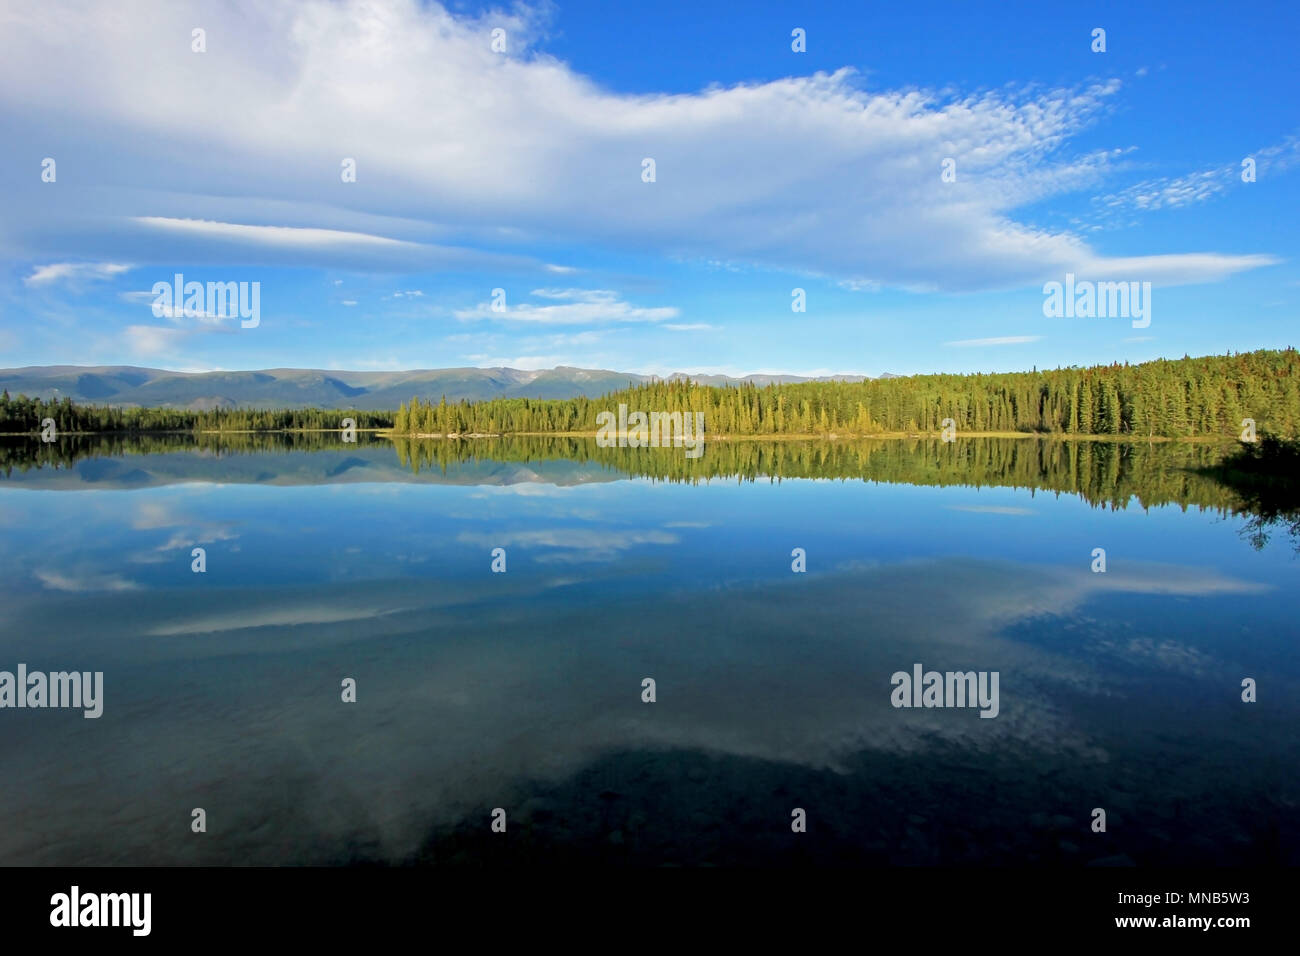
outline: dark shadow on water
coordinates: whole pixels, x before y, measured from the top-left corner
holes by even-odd
[[[1202,469],[1202,473],[1214,479],[1238,496],[1239,501],[1234,507],[1234,512],[1247,516],[1247,523],[1241,533],[1257,550],[1265,547],[1274,531],[1279,529],[1289,536],[1296,551],[1300,554],[1300,440],[1287,440],[1264,434],[1257,443],[1242,442],[1238,451],[1226,457],[1215,466]]]
[[[532,781],[519,789],[520,803],[507,807],[507,832],[491,832],[489,805],[453,825],[431,830],[407,865],[490,867],[513,866],[745,866],[749,867],[987,865],[1076,866],[1272,866],[1300,864],[1300,830],[1295,813],[1278,802],[1260,802],[1257,790],[1225,781],[1202,792],[1137,794],[1127,773],[1117,769],[1099,780],[1095,767],[1036,769],[1032,761],[972,754],[936,741],[924,757],[870,751],[859,754],[844,773],[688,750],[626,751],[604,756],[561,784]],[[1107,833],[1091,832],[1092,804],[1110,807]],[[790,826],[794,807],[807,811],[807,831],[795,834]],[[357,865],[382,863],[362,850],[349,861]]]

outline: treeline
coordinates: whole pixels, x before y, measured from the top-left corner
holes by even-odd
[[[704,412],[708,435],[859,435],[939,432],[950,417],[959,432],[1025,432],[1049,434],[1148,437],[1239,436],[1243,419],[1254,419],[1259,430],[1286,436],[1300,433],[1300,355],[1292,348],[1219,356],[1018,373],[916,376],[856,383],[824,382],[766,386],[712,387],[674,380],[637,386],[596,399],[536,400],[517,398],[454,404],[416,399],[400,407],[393,422],[396,434],[495,434],[529,432],[596,432],[596,416],[625,402],[631,411]]]
[[[252,409],[220,409],[196,412],[195,430],[207,431],[339,430],[344,427],[344,419],[352,419],[357,429],[390,429],[393,423],[392,411],[327,410],[310,408],[304,409],[260,410]]]
[[[352,418],[358,429],[392,428],[394,415],[387,411],[326,410],[318,409],[227,409],[197,410],[139,407],[94,406],[75,403],[66,398],[57,401],[19,396],[12,399],[6,389],[0,396],[0,433],[36,434],[40,432],[45,419],[53,419],[58,433],[132,433],[198,431],[256,431],[341,429],[345,418]]]
[[[1262,435],[1256,443],[1243,443],[1237,451],[1203,472],[1235,492],[1240,500],[1240,511],[1251,516],[1244,533],[1256,548],[1262,548],[1268,541],[1273,528],[1281,526],[1296,544],[1296,549],[1300,553],[1300,441],[1280,439],[1271,435]]]
[[[294,469],[286,452],[332,452],[367,462],[373,480],[412,478],[459,481],[464,474],[476,481],[499,465],[521,463],[540,473],[561,476],[595,466],[614,479],[631,475],[657,482],[700,484],[714,481],[777,482],[793,478],[941,486],[1006,487],[1077,495],[1095,506],[1108,508],[1149,507],[1170,503],[1229,512],[1240,499],[1214,470],[1232,447],[1215,443],[1138,443],[991,438],[979,441],[946,443],[936,438],[824,442],[816,440],[711,442],[700,459],[686,458],[681,449],[600,447],[592,438],[540,435],[457,441],[387,440],[363,434],[352,444],[329,432],[204,433],[71,435],[51,443],[22,439],[0,440],[0,476],[37,469],[69,469],[82,459],[174,454],[178,459],[161,470],[168,474],[191,474],[209,481],[258,480],[280,468]],[[254,471],[214,467],[214,459],[271,453]],[[320,476],[333,475],[345,460],[340,458],[318,468]]]
[[[312,473],[319,477],[340,474],[350,462],[366,461],[373,480],[448,480],[481,480],[499,465],[526,462],[532,470],[558,478],[594,465],[615,478],[634,476],[657,482],[700,484],[714,481],[777,482],[791,478],[944,486],[1024,488],[1040,492],[1076,495],[1094,506],[1115,509],[1173,504],[1249,516],[1262,541],[1271,525],[1286,524],[1300,537],[1300,442],[1280,442],[1265,434],[1256,445],[1208,443],[1057,441],[1010,438],[948,443],[935,438],[825,442],[817,440],[711,442],[702,458],[687,458],[680,449],[600,447],[592,438],[538,435],[456,441],[389,440],[365,433],[348,443],[336,433],[303,431],[68,435],[52,443],[13,438],[0,441],[0,478],[42,469],[65,470],[88,458],[124,458],[137,455],[176,455],[161,472],[218,481],[264,480],[268,474],[297,473],[287,453],[343,453]],[[222,458],[270,454],[253,471],[211,465]]]
[[[1145,437],[1240,436],[1243,419],[1254,419],[1257,430],[1288,438],[1300,434],[1300,354],[1291,348],[1218,356],[1017,373],[918,376],[862,382],[822,382],[765,386],[705,386],[677,380],[635,386],[597,399],[546,400],[519,398],[450,403],[415,397],[396,411],[217,409],[204,411],[81,405],[70,402],[0,395],[0,432],[37,434],[44,419],[53,418],[59,432],[251,431],[341,429],[345,418],[354,418],[358,429],[392,429],[397,435],[446,435],[597,432],[597,415],[626,403],[630,411],[703,412],[708,436],[864,436],[895,433],[939,433],[950,418],[958,433],[997,432]]]
[[[949,443],[936,439],[873,440],[830,443],[813,440],[780,442],[733,441],[710,444],[702,457],[693,460],[674,448],[642,449],[598,446],[593,439],[555,436],[524,436],[496,441],[432,442],[398,438],[394,443],[400,464],[415,474],[434,469],[447,475],[463,462],[483,460],[533,462],[560,459],[581,464],[595,464],[621,475],[632,475],[662,482],[698,484],[716,480],[746,482],[815,479],[932,486],[1009,487],[1078,495],[1094,506],[1123,509],[1134,503],[1144,508],[1171,503],[1230,512],[1238,497],[1208,473],[1224,456],[1224,446],[1207,444],[1134,444],[1111,442],[1055,442],[1005,438]]]
[[[203,451],[206,456],[218,459],[232,456],[268,453],[326,451],[330,450],[353,451],[364,446],[390,446],[390,441],[362,432],[358,434],[355,442],[344,441],[340,433],[325,431],[251,431],[203,432],[180,429],[171,431],[119,431],[95,433],[63,433],[53,442],[14,438],[0,440],[0,476],[7,477],[15,471],[21,473],[42,468],[71,469],[78,461],[89,458],[118,458],[130,455],[155,455]]]

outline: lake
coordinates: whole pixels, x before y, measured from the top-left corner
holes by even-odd
[[[391,441],[371,437],[245,436],[0,439],[0,670],[103,672],[101,717],[54,708],[0,708],[0,864],[439,864],[1247,864],[1300,862],[1300,673],[1295,606],[1300,560],[1285,530],[1260,534],[1226,491],[1196,471],[1226,450],[1212,445],[1012,439],[714,442],[694,461],[677,449],[608,449],[579,438]],[[895,676],[930,671],[998,675],[996,716],[967,706],[897,706]]]

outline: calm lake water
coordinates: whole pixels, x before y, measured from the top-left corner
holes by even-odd
[[[1194,471],[1224,451],[1205,446],[984,439],[858,443],[711,443],[698,461],[674,449],[602,449],[580,439],[402,443],[259,437],[229,442],[0,439],[0,670],[104,672],[103,716],[85,720],[80,710],[0,709],[0,864],[328,864],[354,862],[672,864],[931,863],[1162,864],[1300,863],[1300,671],[1296,544],[1282,531],[1254,542],[1228,493]],[[891,675],[923,669],[999,673],[999,714],[987,720],[974,708],[894,708]],[[192,809],[206,810],[207,833],[191,832]],[[1242,702],[1242,679],[1256,680],[1258,703]],[[491,832],[493,808],[506,810],[507,832]],[[505,548],[507,572],[492,573],[493,548]],[[206,573],[192,572],[193,548],[206,549]],[[343,679],[356,680],[356,703],[341,700]],[[1106,832],[1092,831],[1094,807],[1106,810]],[[806,552],[806,573],[792,572],[793,549]],[[792,832],[794,809],[806,811],[806,833]],[[643,678],[655,680],[656,701],[642,702]],[[1095,548],[1105,549],[1106,572],[1093,572]]]

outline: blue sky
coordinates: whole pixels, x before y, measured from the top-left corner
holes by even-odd
[[[1294,4],[1145,4],[934,3],[913,5],[734,3],[645,4],[263,3],[78,5],[53,2],[0,11],[0,364],[132,364],[191,370],[308,367],[344,369],[572,365],[647,372],[907,373],[1038,368],[1293,346],[1300,302],[1300,111],[1293,48],[1300,16]],[[1043,285],[1070,273],[1087,280],[1151,282],[1151,325],[1136,330],[1127,318],[1045,318]],[[228,316],[154,315],[152,287],[180,272],[190,281],[260,283],[260,323],[253,329]],[[791,312],[793,289],[805,290],[806,312]],[[806,53],[791,50],[793,29],[806,31]],[[356,182],[342,182],[341,164],[355,159]],[[1106,52],[1093,52],[1093,29],[1105,29]],[[55,182],[42,182],[43,159],[55,159]],[[1241,181],[1245,158],[1255,160],[1256,181]],[[643,159],[655,159],[655,182],[643,182]],[[504,30],[505,52],[492,50],[492,30]],[[493,289],[504,289],[504,311],[492,310]],[[204,29],[205,51],[194,51],[193,29]],[[956,181],[940,176],[951,157]]]

